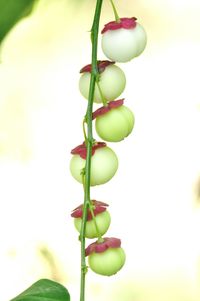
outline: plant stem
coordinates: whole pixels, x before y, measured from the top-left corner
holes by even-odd
[[[100,233],[96,219],[93,208],[93,204],[92,204],[91,200],[88,202],[87,202],[89,210],[91,213],[92,217],[96,230],[98,238],[98,241],[101,242],[103,241],[103,239]],[[82,179],[84,194],[85,192],[85,167],[82,171]]]
[[[101,97],[102,102],[104,106],[107,106],[107,101],[104,96],[103,94],[98,80],[96,82],[99,92],[99,93]]]
[[[110,0],[112,8],[113,8],[114,16],[115,14],[115,19],[117,23],[120,23],[120,18],[118,14],[115,6],[113,0]]]
[[[87,139],[86,143],[87,149],[87,153],[85,169],[85,185],[83,213],[82,220],[80,236],[81,244],[81,272],[80,295],[80,301],[85,301],[85,278],[87,270],[85,255],[85,235],[87,216],[87,212],[88,206],[90,202],[90,189],[91,167],[91,163],[93,139],[92,126],[92,116],[93,104],[95,85],[96,79],[98,75],[97,58],[98,39],[99,25],[100,18],[102,5],[103,0],[97,0],[96,5],[94,17],[91,31],[92,53],[92,67],[90,83],[88,105],[86,114],[87,132]]]
[[[82,122],[82,126],[84,138],[85,144],[87,140],[87,137],[85,129],[85,124],[86,122],[85,117]]]
[[[98,238],[98,242],[102,242],[103,240],[103,239],[100,233],[96,219],[94,212],[92,203],[90,201],[89,205],[89,209],[91,213],[92,217],[92,219],[94,223]]]

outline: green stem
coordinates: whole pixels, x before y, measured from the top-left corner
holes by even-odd
[[[86,118],[84,118],[82,124],[83,131],[84,139],[85,143],[87,143],[87,137],[85,128]]]
[[[97,233],[98,241],[99,242],[103,242],[103,239],[100,233],[96,219],[93,208],[93,203],[92,205],[91,199],[88,203],[88,207],[91,213],[93,222],[94,222],[95,228]],[[85,169],[83,169],[81,173],[82,177],[83,189],[85,194]]]
[[[85,301],[85,278],[87,270],[85,254],[85,234],[87,217],[87,213],[88,205],[90,201],[90,189],[91,167],[92,147],[94,139],[93,140],[92,125],[92,118],[93,104],[95,85],[96,79],[98,74],[97,59],[98,40],[99,26],[102,4],[103,0],[97,0],[95,12],[91,31],[92,51],[92,67],[90,83],[88,105],[86,114],[87,130],[87,139],[86,143],[87,149],[87,153],[85,169],[85,189],[84,198],[83,215],[82,220],[80,237],[81,243],[81,272],[80,295],[80,301]]]
[[[113,10],[115,17],[116,22],[119,23],[120,23],[120,18],[118,14],[115,6],[113,0],[110,0]]]
[[[107,106],[107,101],[104,96],[103,94],[98,80],[96,82],[99,92],[99,93],[101,97],[102,102],[104,106]]]
[[[92,219],[94,223],[96,230],[98,238],[98,242],[102,242],[103,240],[103,239],[100,233],[96,219],[96,217],[95,217],[92,203],[90,201],[89,205],[89,209],[91,213],[92,217]]]

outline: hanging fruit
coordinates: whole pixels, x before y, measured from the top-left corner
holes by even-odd
[[[107,147],[106,143],[102,142],[97,142],[93,145],[92,149],[91,168],[91,186],[103,184],[109,181],[115,174],[118,168],[118,158],[114,152],[111,148]],[[72,175],[78,182],[83,183],[83,173],[85,166],[87,154],[87,149],[85,143],[83,143],[72,150],[71,152],[73,156],[70,162],[70,170]]]
[[[121,68],[115,65],[115,63],[107,60],[102,61],[98,61],[98,67],[99,77],[95,85],[94,98],[94,103],[102,103],[104,99],[107,102],[113,100],[120,96],[125,89],[126,81],[125,75]],[[90,82],[91,72],[91,68],[92,70],[91,64],[84,66],[80,71],[81,75],[79,82],[79,89],[82,96],[88,99]]]
[[[118,100],[110,102],[106,107],[102,107],[97,110],[93,113],[93,119],[96,119],[95,125],[96,131],[100,138],[106,141],[111,142],[118,142],[122,140],[126,137],[132,132],[134,125],[135,120],[132,112],[130,109],[123,105],[124,101],[123,99],[119,100]]]
[[[144,50],[146,46],[147,40],[147,36],[145,31],[143,27],[138,23],[136,18],[132,17],[133,18],[120,18],[119,22],[115,21],[110,22],[103,27],[102,34],[102,49],[107,58],[116,62],[127,62],[136,57],[140,55]]]
[[[110,225],[111,219],[109,212],[107,210],[108,204],[99,201],[93,200],[91,200],[91,204],[90,204],[92,208],[88,208],[87,217],[85,236],[85,237],[90,238],[98,238],[100,234],[101,236],[105,234],[107,231]],[[75,227],[80,234],[83,214],[83,204],[73,210],[71,216],[74,217],[74,223]]]
[[[103,242],[99,242],[97,241],[89,245],[86,249],[86,256],[88,256],[88,263],[91,270],[98,274],[106,276],[110,276],[116,274],[123,266],[125,262],[126,258],[124,250],[121,247],[121,240],[117,238],[103,238]]]

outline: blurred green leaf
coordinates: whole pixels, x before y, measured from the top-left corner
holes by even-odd
[[[16,23],[18,21],[23,17],[28,15],[31,12],[35,2],[35,0],[0,0],[0,43],[6,35],[10,30]]]
[[[36,282],[30,287],[22,293],[10,301],[70,301],[70,296],[66,288],[60,284],[56,282],[46,279],[42,279]]]

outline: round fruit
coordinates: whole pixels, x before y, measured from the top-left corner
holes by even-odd
[[[104,235],[107,231],[110,225],[111,219],[110,215],[108,211],[105,211],[101,213],[95,216],[95,218],[98,228],[99,232],[100,235]],[[86,228],[85,237],[90,238],[97,238],[98,236],[94,220],[90,220],[86,222]],[[79,233],[80,233],[81,228],[82,218],[75,218],[74,221],[75,228],[76,228]]]
[[[107,112],[104,113],[96,117],[96,120],[95,125],[97,134],[104,140],[106,141],[113,142],[118,142],[122,140],[126,137],[131,133],[134,126],[134,120],[135,122],[134,116],[130,109],[123,105],[118,106],[120,107],[109,108],[109,105],[107,108]],[[111,103],[109,104],[112,105]]]
[[[103,184],[109,181],[115,174],[118,168],[118,160],[116,155],[111,148],[107,147],[105,143],[98,143],[92,147],[94,152],[91,159],[91,186]],[[82,183],[83,178],[82,173],[86,163],[86,148],[84,144],[79,146],[72,151],[73,156],[70,162],[70,170],[72,175],[78,182]],[[76,151],[79,147],[81,150]]]
[[[99,84],[102,94],[106,101],[110,101],[116,99],[123,92],[125,88],[126,82],[125,74],[124,73],[118,66],[114,65],[114,62],[104,61],[99,61],[98,63],[100,76],[99,80]],[[86,65],[81,71],[82,74],[79,81],[79,89],[83,97],[85,97],[87,100],[89,96],[89,91],[91,72],[91,65]],[[102,98],[98,87],[96,83],[95,87],[94,98],[94,102],[97,103],[102,103]]]
[[[116,274],[123,266],[125,262],[126,258],[124,250],[120,247],[121,243],[117,246],[116,244],[116,240],[121,241],[115,238],[106,238],[103,243],[99,243],[97,242],[90,245],[86,250],[86,256],[88,252],[88,262],[89,266],[95,273],[106,276],[110,276]],[[114,247],[110,246],[113,243],[108,243],[110,244],[105,246],[109,240],[112,242],[112,240],[115,240],[114,244],[115,246]],[[94,247],[94,245],[97,247],[93,250],[90,249]],[[88,250],[89,247],[89,252]]]
[[[140,24],[136,22],[136,18],[121,18],[119,24],[115,21],[109,23],[105,25],[104,29],[102,31],[102,49],[105,55],[111,60],[118,62],[127,62],[134,58],[138,56],[142,53],[146,46],[147,41],[147,37],[146,33],[144,29]]]
[[[125,253],[123,249],[121,248],[110,248],[108,249],[102,253],[94,253],[90,255],[89,256],[88,260],[89,266],[95,273],[106,276],[110,276],[116,274],[123,266],[125,262]]]
[[[108,213],[107,208],[109,205],[103,202],[98,201],[94,200],[91,200],[91,207],[88,208],[87,213],[87,218],[85,236],[88,238],[94,238],[99,236],[99,233],[101,236],[105,234],[108,229],[110,225],[111,219],[109,212]],[[80,233],[83,213],[83,204],[81,204],[81,205],[74,209],[71,215],[73,218],[74,216],[74,222],[75,226],[79,233]],[[96,224],[95,223],[93,219],[93,214],[95,217]],[[97,233],[96,225],[97,223],[98,231]],[[92,213],[91,211],[92,208]]]

